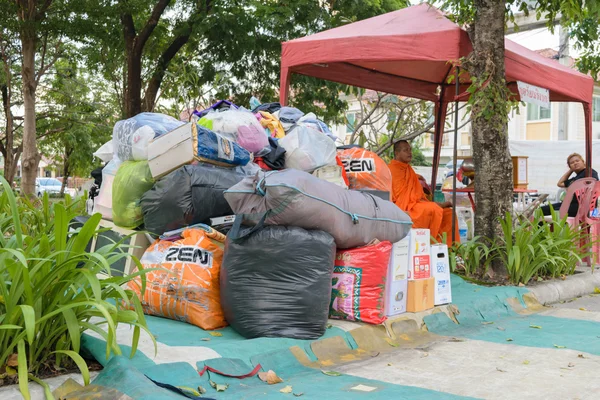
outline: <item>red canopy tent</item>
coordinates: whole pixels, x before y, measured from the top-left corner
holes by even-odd
[[[280,102],[287,105],[291,73],[295,73],[379,91],[431,101],[435,102],[435,140],[432,185],[434,187],[439,162],[447,104],[458,99],[447,79],[453,68],[449,61],[458,60],[471,52],[472,46],[466,31],[450,20],[439,10],[426,4],[421,4],[283,43],[281,65]],[[506,79],[508,84],[518,96],[517,81],[549,89],[551,102],[579,102],[583,104],[586,124],[586,155],[589,175],[592,162],[592,135],[591,106],[593,90],[593,79],[534,52],[506,39],[505,44]],[[464,93],[459,96],[461,100],[467,100]]]

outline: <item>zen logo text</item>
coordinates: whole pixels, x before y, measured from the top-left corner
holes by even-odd
[[[196,264],[201,266],[212,267],[213,258],[212,253],[198,247],[186,246],[181,247],[173,247],[169,248],[165,257],[165,262],[178,262],[191,263]]]
[[[350,173],[357,173],[366,172],[371,173],[376,172],[375,162],[373,158],[364,158],[360,159],[343,160],[342,163],[346,171]]]

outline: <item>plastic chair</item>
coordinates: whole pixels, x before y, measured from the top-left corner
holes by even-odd
[[[596,262],[600,259],[600,214],[597,208],[598,203],[598,199],[600,196],[600,181],[597,181],[588,195],[587,204],[589,204],[589,208],[584,217],[586,225],[590,231],[591,249],[592,253]]]
[[[580,247],[585,248],[589,248],[590,244],[595,242],[596,233],[600,233],[599,219],[589,219],[590,212],[595,208],[597,199],[600,194],[600,186],[595,178],[584,178],[574,182],[569,186],[560,208],[559,214],[561,219],[568,215],[568,210],[574,195],[577,199],[579,204],[578,212],[576,217],[568,217],[567,222],[575,229],[584,229],[587,234],[582,236],[580,240]],[[591,258],[588,256],[583,259],[588,265],[591,265]]]

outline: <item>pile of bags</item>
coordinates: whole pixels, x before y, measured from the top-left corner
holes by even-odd
[[[129,229],[142,228],[158,237],[141,260],[144,268],[162,268],[147,274],[147,291],[142,294],[140,278],[130,282],[130,288],[138,293],[146,313],[185,321],[205,329],[216,329],[229,324],[244,337],[280,337],[316,339],[325,332],[328,317],[379,323],[383,321],[383,288],[392,245],[408,235],[412,222],[406,214],[378,193],[391,191],[391,175],[384,161],[375,154],[359,148],[336,148],[336,138],[327,125],[313,114],[275,103],[260,104],[253,99],[251,111],[222,100],[205,110],[195,112],[191,122],[183,122],[162,114],[144,113],[114,125],[113,140],[94,153],[106,162],[100,194],[95,200],[95,209],[118,225]],[[228,221],[227,229],[221,229],[223,221]]]

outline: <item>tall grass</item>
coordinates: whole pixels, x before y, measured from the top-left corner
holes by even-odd
[[[106,354],[122,354],[115,337],[118,324],[123,323],[133,326],[134,330],[131,357],[136,351],[141,330],[148,331],[140,302],[135,293],[121,286],[136,276],[141,276],[143,289],[145,289],[145,272],[138,260],[134,260],[139,269],[138,273],[124,277],[112,277],[110,265],[128,255],[122,243],[107,245],[91,253],[86,251],[87,244],[99,231],[100,214],[93,215],[79,230],[70,229],[70,221],[83,210],[83,200],[74,202],[68,198],[63,202],[50,204],[46,195],[41,201],[17,198],[4,178],[0,177],[3,190],[0,196],[0,367],[9,373],[14,370],[16,358],[20,391],[25,399],[29,399],[28,379],[33,380],[43,385],[47,398],[52,398],[49,387],[37,377],[42,367],[52,365],[57,369],[67,362],[75,363],[80,370],[85,383],[89,383],[90,377],[86,363],[79,354],[81,333],[87,330],[94,331],[106,340]],[[98,279],[99,272],[110,276],[106,279]]]

